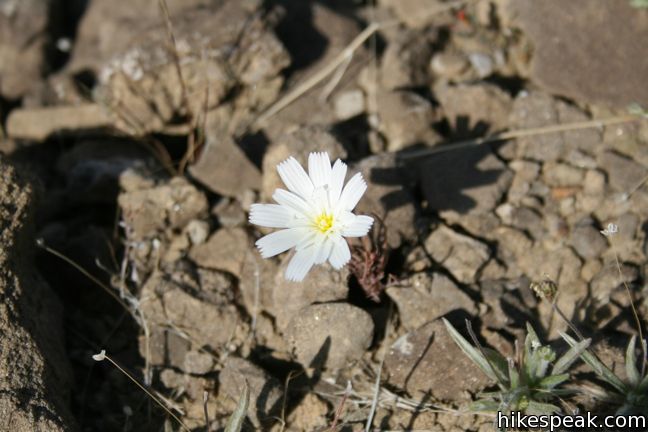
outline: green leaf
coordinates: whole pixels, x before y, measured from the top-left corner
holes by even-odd
[[[528,405],[525,411],[525,414],[531,414],[538,415],[547,414],[552,414],[560,411],[560,408],[552,404],[539,402],[531,400],[529,400]]]
[[[593,354],[587,350],[582,352],[581,357],[593,370],[597,375],[621,392],[622,394],[626,394],[628,390],[627,386],[606,366]],[[569,345],[573,347],[577,345],[577,342],[573,338],[566,334],[561,332],[560,334]]]
[[[488,348],[483,348],[483,352],[486,358],[489,362],[494,372],[498,378],[498,382],[503,383],[509,383],[508,367],[508,363],[506,358],[496,351],[492,349]]]
[[[637,368],[636,363],[637,362],[635,348],[636,336],[633,335],[630,340],[627,347],[626,351],[625,362],[626,373],[628,380],[632,387],[638,386],[641,380],[640,374]]]
[[[579,342],[574,346],[569,349],[564,355],[557,360],[552,369],[551,375],[558,375],[564,373],[581,355],[591,344],[591,339],[587,338]]]
[[[544,378],[538,383],[538,387],[546,389],[552,389],[557,386],[569,379],[569,373],[564,373],[566,374],[551,375]]]
[[[487,400],[479,400],[469,404],[468,409],[474,412],[480,412],[487,411],[492,412],[500,410],[501,403],[495,401]]]
[[[497,376],[493,368],[484,356],[475,348],[444,318],[442,319],[450,335],[454,341],[469,358],[492,380],[500,383]]]
[[[519,373],[515,366],[513,359],[509,359],[508,362],[508,373],[509,377],[510,387],[512,389],[518,388],[520,384],[520,380]]]
[[[230,417],[225,428],[225,432],[240,432],[243,426],[247,411],[249,403],[250,393],[247,381],[245,381],[244,386],[243,392],[239,399],[237,406],[235,410]]]

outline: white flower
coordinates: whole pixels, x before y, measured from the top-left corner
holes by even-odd
[[[609,223],[605,229],[600,231],[602,235],[607,236],[605,237],[610,237],[618,233],[618,227],[617,225],[613,223]]]
[[[351,258],[350,249],[344,237],[361,237],[367,234],[373,223],[373,218],[363,215],[354,215],[352,211],[366,190],[367,186],[360,173],[353,176],[344,187],[344,182],[347,170],[347,165],[338,159],[332,168],[328,153],[310,153],[308,163],[308,174],[292,156],[277,166],[278,174],[289,190],[276,189],[272,197],[278,204],[253,204],[250,213],[250,222],[259,226],[283,229],[262,237],[255,243],[264,258],[269,258],[295,247],[295,253],[289,263],[285,273],[286,279],[301,282],[314,264],[323,264],[328,260],[334,269],[341,269]]]

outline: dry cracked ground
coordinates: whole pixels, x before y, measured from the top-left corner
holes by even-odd
[[[0,429],[8,431],[142,431],[181,430],[179,424],[111,364],[90,357],[103,349],[193,431],[222,431],[247,381],[251,394],[244,430],[365,430],[378,379],[380,392],[372,426],[377,430],[492,431],[492,418],[460,411],[479,392],[494,386],[451,341],[439,318],[444,316],[462,330],[468,317],[482,343],[510,356],[528,321],[557,351],[566,350],[558,335],[567,325],[529,289],[530,282],[552,279],[558,286],[557,306],[588,336],[611,368],[622,370],[624,345],[636,330],[625,282],[643,323],[648,322],[648,185],[648,122],[628,115],[628,104],[648,105],[648,10],[626,0],[474,0],[443,2],[439,0],[167,0],[166,10],[156,0],[0,0]],[[370,186],[358,210],[380,217],[371,242],[354,246],[356,265],[341,272],[319,266],[300,285],[283,280],[286,256],[263,261],[252,243],[264,233],[246,223],[251,203],[268,201],[279,180],[274,167],[291,154],[303,163],[311,151],[325,151],[363,173]],[[574,382],[592,386],[600,383],[581,365],[574,370]],[[355,44],[352,53],[343,51],[370,23],[380,23],[377,31]],[[471,140],[513,130],[512,139],[477,143]],[[322,71],[329,73],[289,100],[285,97]],[[569,401],[584,410],[596,406],[590,397]],[[615,236],[601,235],[610,222],[619,226]]]

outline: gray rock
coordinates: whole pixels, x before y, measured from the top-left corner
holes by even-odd
[[[599,160],[600,167],[608,174],[608,181],[611,187],[618,192],[627,193],[631,192],[648,174],[648,169],[641,164],[631,159],[613,151],[607,151],[600,155]]]
[[[172,366],[183,368],[186,354],[192,346],[196,349],[206,346],[214,350],[220,349],[227,343],[231,342],[242,320],[233,301],[225,301],[221,304],[211,302],[189,294],[182,288],[192,284],[191,275],[179,272],[165,275],[160,272],[152,275],[143,286],[140,298],[140,306],[149,326],[152,342],[149,347],[145,338],[140,339],[140,349],[143,355],[148,355],[152,365],[167,365],[167,358]],[[182,330],[183,337],[168,328]],[[176,358],[170,358],[171,353]]]
[[[608,249],[608,243],[606,239],[594,225],[592,220],[588,218],[585,219],[580,221],[573,227],[570,238],[570,243],[581,257],[585,259],[598,258]]]
[[[359,89],[353,89],[338,94],[334,100],[334,110],[338,120],[347,120],[365,112],[365,104],[364,93]]]
[[[198,160],[190,167],[189,172],[193,177],[212,191],[225,196],[235,197],[240,196],[248,189],[259,190],[261,185],[261,175],[258,168],[249,160],[243,151],[233,140],[208,131],[205,145]]]
[[[209,354],[204,352],[196,351],[190,351],[185,354],[184,361],[184,365],[183,370],[189,374],[202,375],[209,373],[213,369],[214,363],[214,358]]]
[[[247,250],[252,247],[251,242],[247,233],[243,228],[221,228],[209,237],[207,242],[193,246],[189,253],[189,257],[199,266],[205,268],[226,271],[240,278],[242,264]]]
[[[54,7],[54,1],[46,0],[7,0],[0,3],[0,53],[0,95],[10,99],[18,99],[37,84],[41,80],[45,65],[46,46],[51,31],[57,29],[56,14],[50,12]]]
[[[433,57],[430,63],[430,69],[433,74],[445,78],[455,78],[466,70],[469,64],[465,56],[461,52],[448,51],[444,51],[433,56]]]
[[[443,84],[434,87],[434,92],[442,107],[444,113],[453,129],[467,128],[471,134],[478,135],[500,131],[508,127],[510,113],[512,106],[512,101],[510,96],[494,85],[482,83],[478,84],[462,84],[454,86]]]
[[[555,186],[559,187],[572,186],[580,186],[583,182],[586,171],[564,163],[548,162],[543,165],[543,179],[548,186]]]
[[[432,18],[436,13],[437,8],[443,4],[438,0],[381,0],[381,5],[391,8],[400,20],[410,27],[415,28],[421,28],[428,24]]]
[[[32,206],[32,189],[15,171],[0,158],[0,264],[2,271],[0,278],[0,296],[3,300],[0,306],[0,407],[0,430],[21,432],[42,431],[54,432],[76,430],[67,405],[73,378],[67,359],[63,338],[62,307],[50,289],[36,271],[33,261],[33,233],[29,224]]]
[[[440,273],[417,273],[397,286],[393,286],[387,289],[387,294],[397,305],[401,324],[408,330],[413,330],[426,323],[457,309],[461,309],[472,315],[477,314],[477,309],[472,299],[455,284],[452,280]]]
[[[487,378],[461,350],[450,337],[445,326],[441,320],[436,320],[402,336],[393,344],[385,358],[383,373],[388,384],[397,388],[407,391],[413,398],[418,399],[426,395],[436,400],[445,401],[465,401],[470,399],[470,393],[475,393],[485,388],[489,382]],[[464,329],[464,325],[454,322],[456,329]]]
[[[490,251],[487,245],[471,237],[456,232],[445,226],[440,226],[428,236],[424,243],[424,247],[433,259],[442,265],[459,281],[465,283],[470,283],[475,282],[478,272],[488,260],[490,256]]]
[[[447,152],[431,156],[418,164],[418,169],[423,193],[430,209],[442,212],[443,216],[451,218],[455,221],[463,215],[479,215],[491,212],[499,202],[511,183],[513,174],[487,147],[480,147]]]
[[[357,206],[356,213],[363,214],[376,214],[382,219],[387,229],[387,238],[389,247],[398,248],[404,240],[414,240],[416,236],[415,222],[418,214],[417,203],[411,191],[406,167],[399,164],[394,154],[385,153],[366,158],[359,162],[354,168],[362,173],[368,184],[367,191]]]
[[[378,94],[378,107],[379,129],[385,136],[387,140],[387,151],[399,151],[410,145],[423,143],[431,146],[441,141],[440,137],[431,127],[434,120],[434,113],[431,103],[416,93],[404,91],[392,91]]]
[[[542,239],[546,234],[542,217],[537,211],[531,208],[523,206],[512,208],[511,217],[511,225],[516,228],[528,232],[535,240]]]
[[[604,265],[597,275],[594,277],[590,283],[591,294],[594,299],[604,304],[608,303],[615,289],[625,283],[630,284],[639,277],[639,273],[636,267],[624,264],[620,265],[620,275],[619,270],[615,264],[611,263],[607,265]]]
[[[370,346],[373,337],[374,325],[370,316],[363,310],[345,303],[328,303],[309,306],[302,309],[293,317],[284,335],[286,341],[296,358],[305,368],[319,368],[336,369],[344,367],[348,362],[358,360]]]
[[[540,164],[531,161],[521,160],[515,160],[509,163],[509,167],[514,170],[515,173],[507,195],[509,202],[518,204],[530,191],[532,184],[537,178],[540,171]]]
[[[630,2],[619,0],[601,3],[584,0],[577,0],[566,3],[560,0],[542,1],[525,0],[511,3],[519,18],[519,23],[534,47],[531,72],[531,79],[550,92],[578,100],[608,104],[624,107],[633,102],[644,104],[648,103],[648,89],[645,84],[645,77],[648,73],[648,46],[643,42],[648,33],[646,29],[646,18],[640,9],[631,7]]]
[[[205,218],[208,208],[206,196],[182,177],[175,177],[168,181],[150,188],[145,187],[141,189],[127,190],[119,195],[118,201],[130,240],[138,240],[153,237],[168,228],[182,228],[192,220]]]
[[[514,100],[510,120],[510,128],[515,129],[536,128],[546,126],[554,126],[558,124],[585,121],[589,118],[580,110],[546,94],[534,91],[529,93],[525,92],[520,93]],[[575,149],[594,150],[601,142],[601,133],[593,129],[586,129],[561,133],[543,134],[530,137],[518,138],[516,141],[518,158],[542,161],[558,160],[565,157]]]
[[[389,42],[381,58],[380,73],[380,81],[384,89],[393,90],[427,85],[429,81],[428,74],[428,67],[433,49],[433,43],[436,38],[436,31],[406,31],[398,32]]]
[[[283,392],[281,383],[262,369],[249,361],[244,359],[230,356],[225,360],[225,364],[219,376],[220,390],[236,401],[240,398],[247,382],[250,393],[250,397],[248,409],[248,416],[257,428],[274,421],[271,417],[280,410]]]
[[[328,265],[317,265],[308,274],[303,283],[290,282],[285,279],[285,270],[291,258],[291,254],[285,254],[281,264],[278,268],[272,286],[272,294],[273,306],[270,312],[276,317],[276,324],[279,329],[283,330],[299,310],[312,304],[338,301],[347,299],[349,290],[348,283],[349,271],[347,266],[340,271],[335,270]]]

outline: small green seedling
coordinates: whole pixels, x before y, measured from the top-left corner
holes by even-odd
[[[557,388],[569,378],[568,369],[587,349],[592,340],[587,339],[574,344],[570,350],[557,360],[555,351],[551,347],[542,345],[534,329],[528,323],[523,352],[515,359],[507,358],[492,349],[482,348],[475,339],[477,348],[470,344],[448,321],[443,319],[451,337],[462,350],[489,378],[497,383],[499,391],[481,393],[479,400],[470,405],[473,411],[499,411],[504,412],[517,411],[529,414],[551,414],[561,410],[551,402],[573,391]]]
[[[645,414],[648,410],[648,374],[645,367],[645,359],[641,359],[641,368],[637,368],[636,343],[636,336],[632,336],[627,346],[625,358],[626,380],[621,379],[598,359],[595,355],[588,351],[583,351],[580,356],[584,362],[588,364],[599,378],[613,387],[614,391],[594,395],[602,400],[618,406],[616,415]],[[576,340],[565,334],[560,335],[573,347],[579,344]],[[646,352],[646,341],[641,341],[644,349],[642,352]]]
[[[249,404],[250,395],[249,386],[245,381],[243,392],[240,397],[235,410],[232,414],[228,420],[225,432],[240,432],[243,426],[246,416]]]

